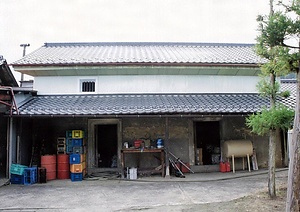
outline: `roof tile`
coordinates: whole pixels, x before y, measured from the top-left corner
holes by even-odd
[[[47,65],[52,64],[62,65],[95,64],[101,64],[136,63],[149,63],[153,64],[157,63],[174,64],[182,63],[187,64],[203,63],[218,64],[255,64],[262,63],[265,61],[258,56],[257,56],[253,48],[253,44],[199,43],[45,43],[45,45],[33,52],[12,64],[16,66],[29,65]]]
[[[19,108],[20,115],[123,115],[134,114],[138,115],[147,114],[216,114],[239,113],[253,113],[261,110],[262,106],[269,106],[269,99],[260,97],[258,94],[182,94],[179,95],[175,94],[130,94],[132,95],[124,94],[122,95],[108,94],[106,95],[48,95],[35,96],[29,101]]]

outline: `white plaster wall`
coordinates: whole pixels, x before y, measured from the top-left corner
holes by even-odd
[[[256,76],[220,76],[198,75],[190,75],[186,76],[178,75],[136,75],[132,76],[126,75],[118,75],[116,76],[63,76],[55,77],[51,76],[45,77],[35,77],[34,82],[34,89],[37,90],[39,95],[46,94],[83,94],[80,91],[80,79],[96,79],[96,94],[122,93],[250,93],[257,92],[256,85],[260,78]]]

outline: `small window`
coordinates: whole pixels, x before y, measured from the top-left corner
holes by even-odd
[[[95,80],[81,80],[81,92],[95,92]]]

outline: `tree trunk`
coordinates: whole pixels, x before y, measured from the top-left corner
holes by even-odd
[[[272,199],[276,197],[275,178],[275,165],[276,143],[276,130],[272,130],[270,131],[269,146],[269,156],[268,173],[268,189],[270,198],[272,198]]]
[[[276,159],[275,161],[276,149],[276,144],[277,134],[275,129],[271,129],[273,130],[270,130],[269,147],[269,156],[268,163],[269,161],[268,168],[268,187],[269,197],[273,199],[274,198],[276,197],[275,175]],[[276,93],[274,92],[272,92],[270,98],[270,109],[274,108],[275,107],[276,97]],[[274,73],[271,73],[270,76],[270,82],[271,88],[274,88],[275,87],[276,77]]]
[[[289,147],[290,147],[290,161],[289,165],[287,193],[286,212],[299,212],[300,210],[300,122],[299,124],[300,118],[300,99],[299,101],[300,95],[300,76],[299,71],[298,69],[297,76],[297,83],[296,104],[294,124],[293,131],[292,140]]]

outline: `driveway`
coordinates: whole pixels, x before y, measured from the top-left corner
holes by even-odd
[[[93,178],[79,182],[72,182],[69,180],[57,180],[49,181],[45,184],[21,185],[9,185],[0,187],[0,210],[9,211],[132,211],[136,210],[143,211],[181,211],[191,206],[206,203],[221,202],[228,201],[252,194],[267,189],[267,170],[260,170],[251,172],[239,171],[235,173],[198,173],[186,175],[186,178],[180,178],[172,177],[169,179],[162,178],[158,176],[152,177],[145,177],[134,181],[102,178]],[[278,186],[286,183],[287,179],[287,169],[279,169],[276,173],[276,182]]]

